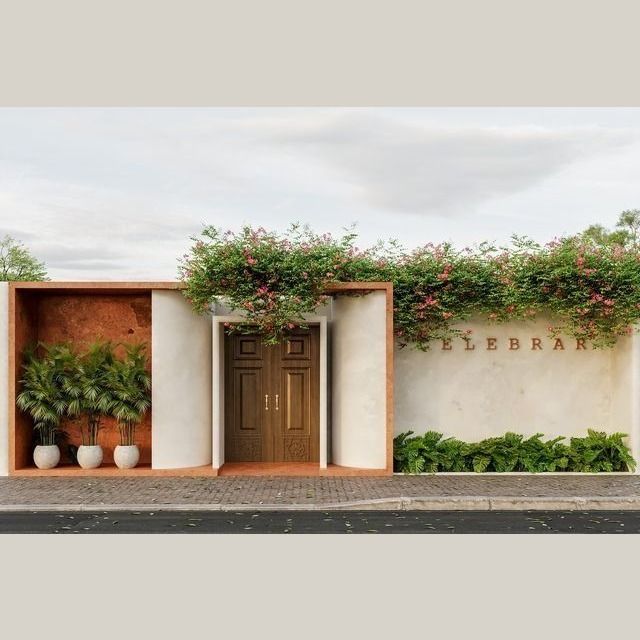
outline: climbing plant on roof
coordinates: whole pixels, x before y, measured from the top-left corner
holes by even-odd
[[[547,330],[551,336],[562,334],[591,341],[594,347],[612,346],[620,336],[630,333],[640,318],[640,254],[635,246],[599,245],[580,237],[560,238],[544,245],[516,236],[508,247],[498,247],[485,243],[473,248],[456,249],[452,244],[429,244],[407,251],[395,241],[382,242],[362,250],[355,245],[357,234],[351,230],[339,237],[316,233],[306,226],[293,225],[284,233],[246,226],[236,233],[207,226],[178,264],[185,295],[199,312],[205,312],[213,303],[223,300],[232,310],[242,312],[245,320],[231,329],[239,331],[260,330],[268,341],[277,341],[285,330],[300,322],[328,298],[326,292],[331,283],[353,281],[390,281],[394,288],[394,330],[399,345],[427,349],[434,339],[464,335],[460,324],[475,316],[496,322],[533,319],[545,314],[553,319]]]

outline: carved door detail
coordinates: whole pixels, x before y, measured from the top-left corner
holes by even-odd
[[[293,329],[276,345],[264,345],[259,335],[233,335],[225,337],[225,460],[231,462],[310,462],[319,460],[319,327],[313,326],[306,329]]]

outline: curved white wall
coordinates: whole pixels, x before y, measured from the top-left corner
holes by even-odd
[[[152,467],[156,469],[166,469],[202,466],[212,464],[211,407],[211,315],[198,316],[180,291],[154,290],[152,294]]]
[[[364,468],[384,469],[386,465],[386,291],[374,291],[363,296],[336,296],[333,303],[333,319],[331,325],[331,432],[332,462],[341,466]]]
[[[8,471],[8,360],[8,282],[0,282],[0,476],[8,476]]]

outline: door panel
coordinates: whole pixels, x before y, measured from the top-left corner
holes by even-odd
[[[234,369],[234,396],[236,421],[235,425],[240,433],[248,435],[259,435],[261,430],[260,401],[262,389],[262,369]]]
[[[283,340],[282,359],[285,360],[298,360],[302,359],[307,360],[311,359],[310,349],[312,334],[300,334],[288,336]]]
[[[311,327],[307,329],[294,329],[277,345],[265,346],[259,336],[235,335],[225,336],[225,459],[230,462],[251,461],[298,462],[319,461],[319,327]]]
[[[262,342],[258,336],[253,336],[237,335],[233,341],[234,357],[237,360],[263,360],[263,346]]]
[[[298,329],[293,331],[283,339],[276,354],[277,360],[274,364],[275,373],[274,378],[277,382],[277,393],[280,399],[279,410],[274,412],[274,450],[277,460],[296,462],[319,461],[319,327],[311,327],[306,330]]]
[[[268,374],[268,364],[265,360],[262,342],[257,336],[225,336],[225,459],[230,462],[241,461],[262,461],[265,456],[265,441],[268,417],[262,403],[265,393],[265,378]]]
[[[287,367],[282,369],[281,381],[282,399],[279,409],[283,411],[283,430],[291,435],[295,433],[304,434],[310,434],[310,398],[309,369]]]

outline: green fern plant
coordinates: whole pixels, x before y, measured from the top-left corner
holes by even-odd
[[[135,445],[135,429],[151,405],[150,391],[151,387],[151,379],[147,370],[147,362],[144,343],[133,345],[124,345],[126,356],[123,360],[114,360],[107,369],[107,380],[106,384],[111,394],[110,414],[116,419],[120,435],[121,445]]]
[[[524,471],[533,473],[563,471],[567,469],[569,463],[568,452],[568,447],[562,443],[564,437],[559,437],[546,441],[542,441],[542,434],[535,434],[522,442],[521,450],[519,454],[518,471]]]
[[[569,458],[571,470],[589,472],[606,472],[635,470],[636,463],[624,441],[626,434],[620,433],[608,434],[589,429],[586,437],[572,437],[570,441]]]
[[[409,431],[400,434],[394,438],[394,469],[399,472],[410,473],[414,474],[423,472],[425,465],[422,455],[422,441],[421,437],[412,437],[414,431]]]
[[[28,349],[24,352],[23,376],[20,382],[21,389],[16,400],[18,408],[31,415],[34,427],[41,445],[55,445],[62,418],[69,413],[70,402],[73,398],[73,370],[74,356],[68,344],[47,345],[41,343]]]
[[[83,415],[86,419],[86,429],[81,427],[82,444],[92,446],[98,444],[98,434],[102,426],[102,419],[109,414],[113,399],[109,383],[108,369],[115,361],[113,342],[98,340],[89,345],[86,351],[76,355],[73,363],[74,373],[70,381],[70,396],[69,413],[74,416]]]
[[[447,438],[442,440],[438,443],[439,463],[439,470],[447,472],[459,472],[470,471],[471,467],[467,459],[469,446],[467,443],[455,438]]]
[[[564,471],[593,472],[634,471],[636,464],[628,447],[624,442],[625,434],[621,433],[608,434],[590,429],[585,437],[572,437],[568,446],[564,437],[558,437],[544,441],[541,433],[526,438],[520,434],[508,432],[502,436],[489,438],[471,444],[454,438],[443,439],[440,433],[430,430],[421,436],[415,436],[413,431],[402,433],[394,439],[394,470],[407,473],[417,473],[442,471],[507,472],[530,472],[534,473]]]
[[[434,431],[428,431],[421,437],[422,455],[424,462],[424,467],[423,472],[434,473],[439,470],[440,456],[439,445],[442,438],[442,434]]]

